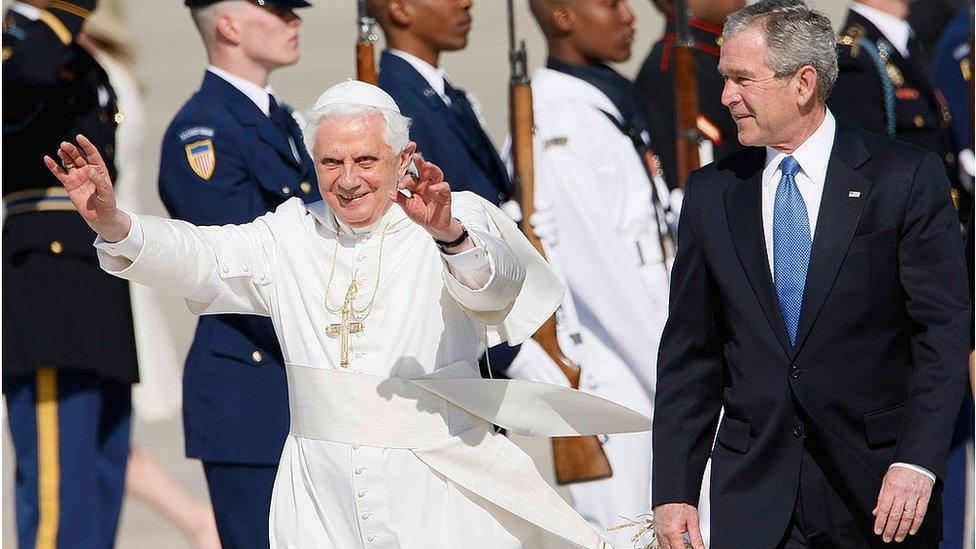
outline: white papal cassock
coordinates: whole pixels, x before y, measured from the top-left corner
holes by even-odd
[[[198,228],[184,222],[133,215],[133,230],[120,244],[96,243],[104,270],[139,283],[170,288],[183,295],[196,314],[247,313],[271,316],[287,364],[292,421],[275,482],[270,521],[271,547],[413,548],[530,547],[542,536],[557,537],[571,546],[602,547],[600,536],[544,483],[528,456],[493,430],[487,419],[538,435],[547,431],[547,414],[559,416],[569,432],[593,430],[594,417],[600,417],[602,403],[578,406],[572,398],[589,395],[535,383],[539,393],[518,402],[525,387],[478,379],[477,360],[487,342],[524,340],[554,311],[565,290],[498,209],[469,193],[454,193],[452,213],[467,227],[478,247],[454,256],[442,255],[424,229],[412,222],[396,204],[376,224],[361,230],[340,225],[324,202],[307,205],[294,198],[248,225]],[[358,287],[353,303],[364,326],[350,339],[348,368],[340,365],[341,338],[327,333],[353,279]]]

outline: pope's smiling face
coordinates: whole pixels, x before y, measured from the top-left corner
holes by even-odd
[[[386,124],[381,113],[372,113],[360,116],[323,119],[319,124],[313,155],[321,194],[337,217],[349,226],[358,228],[368,226],[383,216],[392,203],[398,177],[404,175],[414,146],[413,142],[401,154],[395,154],[384,138]]]

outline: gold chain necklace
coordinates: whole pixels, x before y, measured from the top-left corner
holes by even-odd
[[[334,248],[330,273],[325,292],[325,306],[328,313],[341,314],[350,298],[354,298],[358,291],[358,285],[353,274],[350,285],[342,305],[335,307],[330,306],[329,299],[332,284],[334,277],[338,254],[339,244],[339,224],[334,220],[336,233],[336,242]],[[381,232],[376,280],[371,297],[367,305],[362,310],[357,310],[353,304],[349,306],[349,312],[354,320],[362,321],[370,314],[377,294],[380,283],[384,245],[387,231],[393,223],[389,221]]]

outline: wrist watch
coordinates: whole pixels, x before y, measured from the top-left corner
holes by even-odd
[[[460,245],[467,239],[469,235],[467,230],[465,226],[459,221],[462,231],[459,237],[452,241],[442,241],[435,238],[435,242],[441,250],[446,252],[447,249],[455,247]]]

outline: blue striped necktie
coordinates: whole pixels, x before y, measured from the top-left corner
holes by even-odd
[[[776,192],[773,219],[773,235],[774,279],[780,308],[791,344],[795,345],[811,251],[812,242],[808,214],[803,198],[797,186],[795,177],[801,167],[793,156],[786,156],[780,164],[782,175]]]

